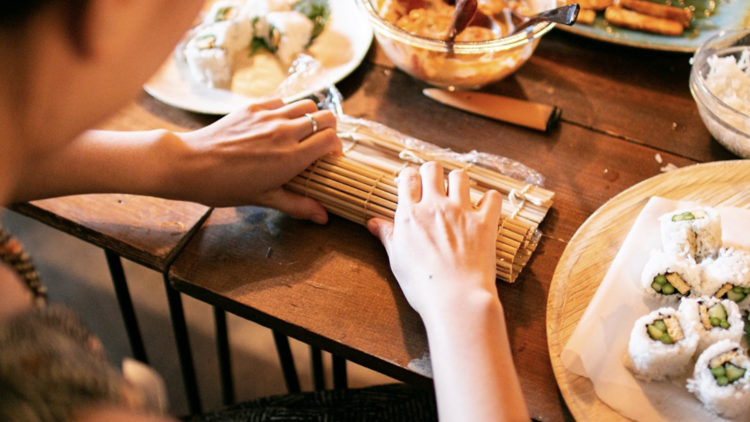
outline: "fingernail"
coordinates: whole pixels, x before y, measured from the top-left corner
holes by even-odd
[[[328,221],[327,220],[326,216],[319,214],[313,214],[310,219],[311,219],[314,223],[322,225],[326,223]]]

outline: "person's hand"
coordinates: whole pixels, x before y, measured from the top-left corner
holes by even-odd
[[[314,103],[307,100],[286,105],[280,100],[267,100],[232,113],[213,124],[197,131],[177,134],[181,139],[180,146],[186,150],[182,157],[175,157],[175,165],[179,167],[174,181],[183,189],[174,196],[216,206],[260,205],[274,208],[297,218],[310,219],[321,225],[327,221],[327,213],[321,205],[313,200],[284,190],[282,186],[319,158],[330,153],[341,153],[342,145],[336,134],[336,118],[330,111],[318,111]],[[312,123],[305,113],[311,113],[317,123],[317,131],[313,133]]]
[[[449,174],[448,192],[446,193],[443,169],[439,163],[431,162],[423,165],[418,172],[412,168],[405,169],[398,177],[398,205],[393,223],[382,219],[373,219],[368,222],[368,229],[382,240],[388,254],[392,270],[411,306],[424,317],[432,311],[443,311],[455,304],[460,307],[468,302],[461,299],[476,293],[497,295],[495,286],[496,254],[495,244],[503,199],[497,191],[488,191],[475,209],[470,200],[470,183],[468,175],[462,171],[454,171]]]

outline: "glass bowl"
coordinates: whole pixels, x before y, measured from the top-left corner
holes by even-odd
[[[412,76],[435,86],[465,89],[475,89],[500,80],[513,73],[529,59],[536,47],[541,36],[550,31],[556,24],[547,22],[540,23],[527,30],[511,36],[487,41],[461,42],[453,42],[420,36],[405,31],[382,17],[378,12],[377,0],[357,0],[371,21],[376,38],[386,54],[395,65]],[[528,6],[533,14],[557,6],[556,0],[532,0]]]
[[[690,90],[696,102],[699,113],[705,125],[713,137],[733,153],[744,158],[750,158],[750,116],[730,106],[711,92],[705,82],[710,69],[708,59],[714,55],[720,58],[724,57],[733,56],[738,60],[743,51],[750,50],[750,30],[746,29],[722,31],[709,39],[699,47],[692,59],[692,68],[690,78]]]

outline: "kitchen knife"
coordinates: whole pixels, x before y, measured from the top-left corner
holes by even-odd
[[[469,91],[451,91],[433,88],[423,89],[424,95],[443,104],[465,111],[498,120],[546,132],[559,118],[562,111],[558,107],[521,100],[492,94]]]

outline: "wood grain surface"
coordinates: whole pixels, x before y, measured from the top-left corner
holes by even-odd
[[[14,204],[11,209],[97,246],[111,250],[125,258],[160,272],[164,273],[179,251],[208,215],[210,209],[203,205],[185,202],[171,201],[152,197],[112,194],[71,196],[18,204]]]
[[[409,308],[389,270],[387,258],[378,242],[364,228],[336,218],[324,228],[257,209],[216,210],[173,264],[171,275],[176,288],[195,297],[405,381],[418,384],[429,382],[408,363],[423,356],[427,346],[423,327],[417,315]],[[538,420],[559,421],[567,418],[553,375],[546,338],[545,310],[552,274],[564,248],[580,225],[612,196],[641,181],[660,173],[660,167],[669,162],[683,167],[695,161],[564,121],[547,135],[464,113],[433,102],[420,93],[427,86],[392,68],[367,63],[338,86],[346,96],[345,113],[374,120],[421,139],[459,151],[475,149],[514,158],[542,172],[547,178],[545,187],[556,192],[555,204],[541,228],[545,235],[532,260],[515,285],[498,284],[499,294],[506,310],[513,353],[532,415]],[[655,153],[660,152],[664,164],[657,163]]]
[[[649,179],[621,193],[605,204],[584,223],[567,246],[555,271],[550,290],[547,311],[547,329],[550,355],[555,375],[563,395],[573,415],[580,421],[628,421],[598,399],[588,378],[578,376],[568,371],[563,365],[560,358],[563,349],[630,230],[638,214],[653,195],[670,199],[696,201],[708,206],[726,206],[750,209],[750,161],[732,161],[726,162],[702,164],[685,168]]]

